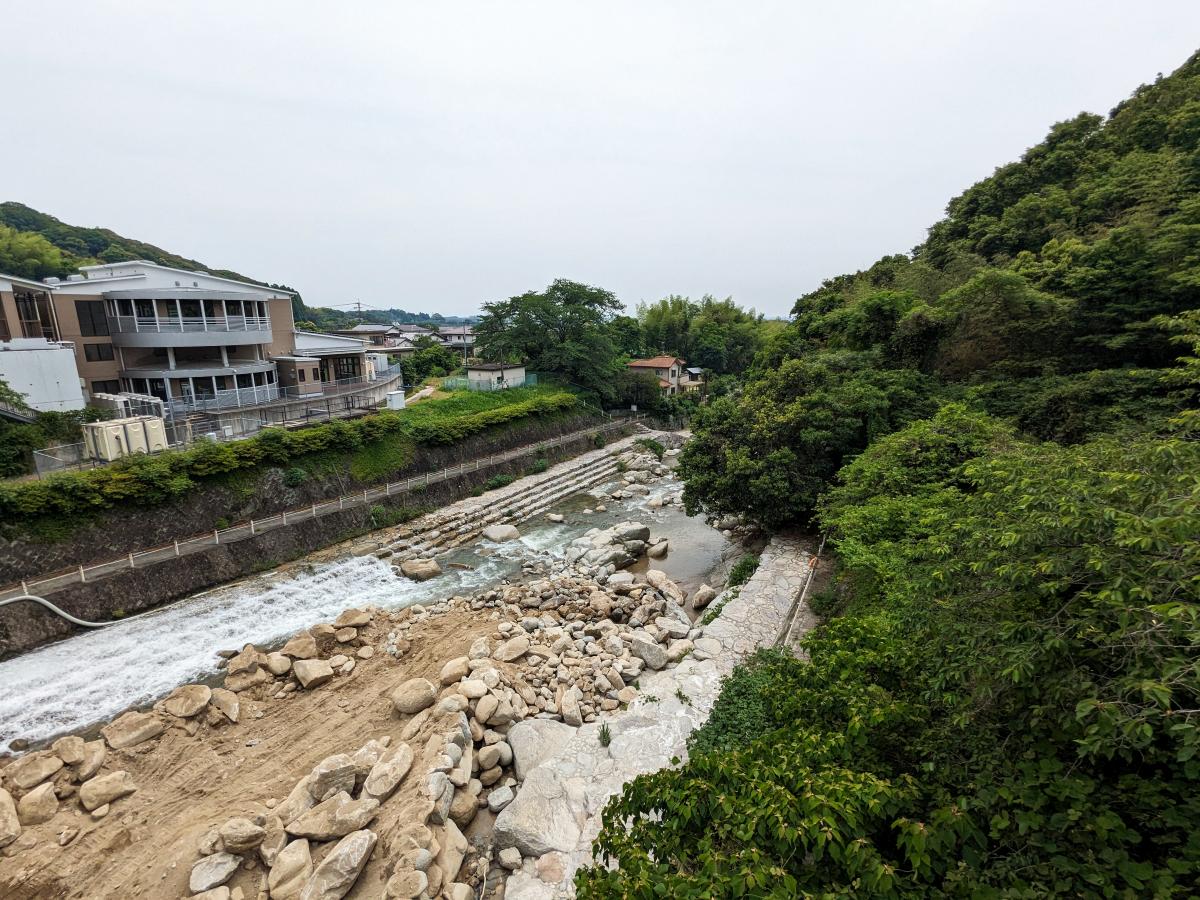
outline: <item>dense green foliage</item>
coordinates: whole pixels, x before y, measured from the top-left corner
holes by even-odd
[[[150,506],[183,496],[208,479],[219,478],[238,471],[254,471],[264,467],[302,468],[305,460],[331,451],[350,455],[350,475],[365,481],[375,481],[408,467],[415,457],[415,446],[450,445],[490,428],[532,417],[553,416],[581,409],[578,398],[568,391],[538,387],[488,393],[464,391],[439,400],[430,400],[402,411],[377,413],[355,420],[339,421],[297,430],[267,429],[250,439],[219,444],[202,444],[189,449],[127,459],[96,470],[58,474],[42,481],[0,484],[0,518],[9,526],[47,516],[76,515],[118,506]]]
[[[839,561],[838,614],[804,638],[805,656],[762,652],[728,678],[708,723],[693,736],[687,764],[634,780],[608,807],[596,851],[620,866],[587,868],[576,877],[580,897],[1195,897],[1200,878],[1200,307],[1196,216],[1200,151],[1200,61],[1193,59],[1175,74],[1139,91],[1106,120],[1083,115],[956,200],[913,257],[888,257],[865,272],[832,280],[797,303],[793,323],[758,355],[748,389],[700,414],[681,462],[689,508],[746,513],[771,526],[807,522],[827,533]]]
[[[462,361],[458,355],[436,339],[423,334],[414,340],[415,352],[401,359],[401,370],[406,385],[417,385],[430,376],[440,377],[448,374],[460,366]]]
[[[605,400],[612,400],[614,379],[619,370],[618,355],[609,327],[621,304],[610,291],[558,278],[542,292],[530,292],[501,301],[484,303],[482,318],[475,328],[477,354],[487,361],[522,361],[535,371],[553,373]]]
[[[655,375],[624,368],[629,358],[671,354],[686,359],[689,365],[707,370],[710,378],[731,377],[744,371],[771,334],[783,329],[783,323],[764,321],[762,316],[737,306],[732,299],[718,301],[707,295],[698,303],[677,295],[638,308],[638,318],[620,314],[621,304],[610,291],[559,278],[543,291],[526,293],[506,300],[483,304],[484,313],[476,328],[478,356],[490,361],[521,361],[539,372],[555,374],[595,395],[603,404],[658,412],[673,411],[673,402],[664,396]]]
[[[33,471],[32,452],[55,444],[74,443],[82,441],[81,424],[106,418],[107,413],[94,407],[76,411],[57,411],[37,412],[32,423],[19,422],[0,416],[0,477],[19,476]],[[0,379],[0,404],[29,412],[24,396],[11,388],[4,380]]]
[[[759,556],[748,554],[739,559],[737,563],[732,567],[726,582],[728,588],[739,587],[749,581],[757,569],[760,562]]]
[[[641,334],[640,351],[650,355],[665,353],[682,357],[692,366],[703,368],[719,375],[740,373],[749,367],[755,355],[769,337],[784,327],[782,322],[768,321],[754,311],[741,308],[730,297],[720,301],[706,294],[698,303],[675,294],[651,304],[640,304],[637,311]]]
[[[863,272],[836,277],[797,301],[792,322],[765,345],[750,370],[751,385],[738,397],[693,424],[700,438],[682,460],[688,508],[716,513],[744,511],[767,525],[809,521],[821,489],[840,465],[878,436],[930,412],[912,400],[966,400],[1013,423],[1022,433],[1069,444],[1121,429],[1142,430],[1179,407],[1160,377],[1178,354],[1162,322],[1200,305],[1200,86],[1200,59],[1192,58],[1176,73],[1140,89],[1107,118],[1086,114],[1054,127],[1046,140],[956,198],[915,254],[887,256]],[[774,484],[789,495],[785,501],[764,502],[762,486]]]

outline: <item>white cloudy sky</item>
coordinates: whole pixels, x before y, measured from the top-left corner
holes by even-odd
[[[772,315],[822,280],[918,243],[950,197],[1041,138],[1050,124],[1084,110],[1105,112],[1137,86],[1177,67],[1200,43],[1200,3],[1190,0],[924,0],[871,2],[648,0],[605,2],[342,2],[103,2],[3,1],[5,138],[0,144],[0,199],[19,200],[74,224],[102,225],[218,266],[296,286],[310,304],[363,303],[456,314],[562,276],[606,286],[629,304],[671,293],[731,295]]]

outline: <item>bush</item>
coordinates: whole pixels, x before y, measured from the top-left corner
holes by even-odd
[[[549,461],[544,457],[539,457],[532,462],[525,470],[526,475],[540,474],[545,472],[549,467]]]
[[[493,476],[486,481],[483,487],[484,492],[494,490],[508,486],[516,480],[516,476],[506,473],[502,473]]]
[[[665,447],[659,442],[653,439],[647,438],[638,438],[634,443],[651,453],[660,461],[663,459],[665,452]]]
[[[751,578],[759,566],[760,560],[756,555],[749,554],[744,556],[732,567],[727,580],[727,588],[743,586]]]
[[[580,403],[573,393],[559,389],[535,387],[493,392],[462,392],[443,399],[428,401],[403,411],[385,411],[350,421],[339,421],[297,430],[267,429],[251,439],[220,444],[204,443],[183,451],[170,451],[148,457],[132,457],[99,469],[59,474],[37,482],[0,484],[0,521],[10,525],[50,515],[79,515],[120,505],[151,506],[184,495],[204,480],[270,465],[295,467],[296,460],[326,452],[352,453],[352,474],[364,480],[374,480],[410,465],[413,445],[449,445],[489,429],[525,419],[557,416],[577,410]]]
[[[285,472],[283,480],[285,485],[289,487],[296,487],[301,485],[307,481],[308,477],[308,473],[304,468],[298,467],[292,467]]]

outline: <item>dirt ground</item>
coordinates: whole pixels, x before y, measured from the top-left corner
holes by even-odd
[[[440,667],[449,659],[466,654],[473,639],[491,633],[496,625],[489,616],[457,608],[414,625],[410,650],[397,660],[383,651],[358,663],[353,672],[313,691],[298,691],[284,699],[249,700],[242,694],[240,722],[214,728],[204,723],[193,737],[177,724],[157,739],[127,751],[109,751],[101,775],[124,768],[140,788],[133,795],[116,801],[107,817],[94,821],[73,796],[60,801],[59,811],[52,821],[25,829],[38,843],[12,856],[13,846],[0,851],[0,896],[6,900],[54,898],[189,898],[188,881],[201,836],[232,817],[268,814],[267,800],[281,801],[317,762],[334,753],[353,753],[370,739],[391,735],[397,743],[408,719],[395,713],[386,695],[405,679],[424,676],[437,684]],[[409,741],[417,758],[403,788],[383,805],[372,829],[380,833],[381,842],[349,898],[380,897],[393,862],[386,852],[386,832],[402,827],[406,801],[414,800],[422,759],[422,739]],[[248,900],[258,897],[263,867],[260,861],[254,869],[240,869],[228,886],[242,888]],[[362,629],[360,643],[380,648],[392,625],[387,614],[378,614],[372,625]],[[63,848],[58,836],[68,828],[79,828],[79,834]],[[314,865],[322,856],[314,851]]]

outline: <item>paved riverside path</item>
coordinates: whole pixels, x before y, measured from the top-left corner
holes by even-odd
[[[558,722],[534,719],[521,722],[512,731],[524,730],[549,755],[527,769],[517,797],[497,818],[493,840],[497,847],[517,846],[524,856],[522,867],[507,878],[505,900],[549,900],[574,896],[573,873],[591,861],[591,845],[600,830],[603,807],[633,777],[669,766],[673,756],[686,761],[688,735],[708,718],[724,677],[757,649],[774,645],[812,572],[808,541],[797,535],[777,535],[761,555],[759,569],[695,640],[695,650],[675,667],[641,675],[641,696],[626,709],[574,730]],[[612,737],[608,748],[600,745],[598,735],[601,724],[607,724]],[[688,696],[690,704],[677,699],[677,690]],[[728,591],[712,601],[721,604]],[[816,621],[806,609],[808,625]]]

